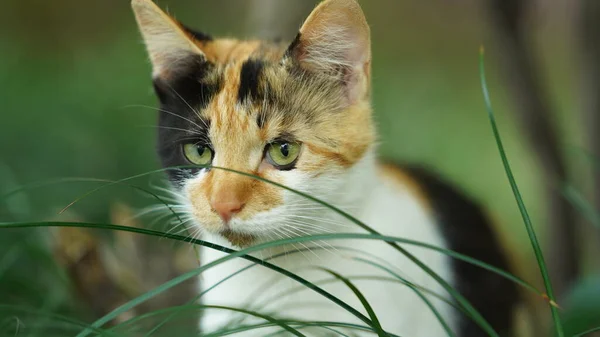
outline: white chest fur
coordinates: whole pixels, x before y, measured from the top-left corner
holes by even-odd
[[[369,260],[389,268],[408,281],[423,288],[448,298],[439,284],[407,258],[384,242],[369,240],[339,240],[317,244],[327,249],[316,249],[311,252],[289,254],[270,261],[318,285],[368,317],[367,313],[357,297],[348,287],[319,267],[331,270],[350,279],[366,297],[386,331],[403,336],[422,337],[440,336],[444,334],[442,327],[427,304],[409,287],[393,280],[395,276],[360,259]],[[364,325],[360,320],[326,298],[292,280],[261,266],[255,266],[234,276],[211,289],[216,284],[250,264],[247,260],[234,259],[208,270],[201,275],[201,289],[206,292],[201,299],[202,304],[243,308],[280,318],[287,318],[311,322],[319,321],[340,322]],[[393,179],[380,177],[374,172],[374,161],[369,156],[357,169],[364,179],[367,172],[374,180],[348,191],[351,200],[357,204],[355,216],[382,234],[419,241],[442,247],[444,243],[432,216],[409,189]],[[202,330],[206,333],[225,327],[232,328],[240,324],[238,319],[245,318],[243,324],[256,324],[265,323],[264,319],[234,312],[224,309],[205,310],[201,324]],[[447,257],[434,251],[407,245],[402,246],[446,280],[452,283],[450,265]],[[432,297],[426,296],[453,328],[453,312],[450,306]],[[206,263],[225,256],[220,252],[206,248],[201,251],[201,262]],[[263,328],[237,334],[241,336],[264,336],[281,328]],[[322,328],[304,328],[302,332],[309,336],[328,336],[332,332]],[[345,333],[352,336],[371,336],[374,334],[346,328]],[[365,232],[353,224],[347,222],[343,232]],[[263,251],[253,255],[262,258],[269,256],[272,252]],[[218,238],[206,238],[222,244]]]

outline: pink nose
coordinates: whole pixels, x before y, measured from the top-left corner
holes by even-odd
[[[228,223],[235,214],[241,211],[244,205],[243,203],[236,201],[219,201],[213,202],[211,204],[212,209],[220,216],[224,223]]]

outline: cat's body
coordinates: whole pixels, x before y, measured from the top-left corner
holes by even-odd
[[[373,156],[369,156],[349,173],[349,179],[369,177],[376,178],[348,187],[341,187],[338,196],[326,201],[336,204],[343,200],[349,212],[378,232],[457,251],[469,256],[478,256],[485,261],[504,269],[508,267],[486,219],[477,205],[462,197],[450,186],[421,169],[398,167],[376,163]],[[316,256],[308,252],[284,255],[270,262],[296,273],[312,282],[335,278],[320,268],[326,268],[351,279],[369,301],[386,331],[403,336],[445,336],[445,332],[432,311],[412,288],[388,279],[399,276],[420,287],[425,294],[430,291],[451,300],[441,285],[408,259],[389,246],[378,241],[364,240],[341,240],[316,243]],[[246,260],[236,259],[204,272],[200,289],[209,290],[203,297],[204,303],[234,307],[243,307],[262,313],[276,313],[277,317],[299,317],[305,321],[324,321],[353,323],[363,325],[364,323],[324,297],[264,267],[255,266],[221,283],[223,279],[250,265]],[[512,309],[517,296],[513,285],[484,270],[465,263],[458,262],[439,252],[410,245],[401,245],[466,296],[469,300],[503,336],[509,336],[509,327],[512,321]],[[462,337],[486,336],[475,323],[443,302],[428,296],[452,330]],[[324,283],[323,288],[369,317],[355,294],[344,283]],[[213,331],[226,327],[233,314],[224,310],[210,310],[205,315],[201,324],[206,331]],[[367,233],[339,216],[324,212],[315,223],[320,226],[335,223],[343,233]],[[224,257],[223,253],[206,248],[201,253],[203,264]],[[261,258],[282,254],[279,249],[253,254]],[[302,332],[310,336],[323,336],[326,331],[319,328]],[[245,323],[259,323],[265,321],[238,314],[235,318],[246,317]],[[264,336],[268,333],[261,329],[251,334],[247,332],[241,336]],[[227,245],[227,241],[211,235],[209,241]],[[350,336],[363,336],[355,331],[349,330]],[[365,260],[375,262],[378,266],[369,265]],[[297,245],[293,249],[304,247]]]
[[[355,0],[327,0],[313,11],[290,46],[257,41],[214,40],[204,34],[194,33],[162,12],[149,0],[133,0],[134,9],[154,67],[154,85],[161,103],[159,153],[165,167],[195,164],[195,168],[177,168],[169,172],[182,205],[204,240],[234,247],[247,247],[280,238],[327,233],[368,233],[346,218],[291,191],[222,168],[248,173],[308,194],[344,210],[379,233],[453,250],[508,270],[508,264],[485,216],[475,204],[429,173],[416,169],[404,169],[378,164],[370,102],[370,32],[363,14]],[[431,308],[416,293],[423,292],[447,324],[460,337],[485,336],[463,313],[427,293],[431,292],[452,300],[442,286],[410,259],[382,240],[345,239],[285,246],[252,254],[262,259],[278,253],[284,256],[269,261],[312,282],[328,279],[321,287],[371,319],[354,291],[327,270],[348,278],[364,295],[385,331],[402,336],[421,337],[441,336],[446,334]],[[289,292],[301,285],[262,266],[255,266],[211,288],[248,264],[247,260],[235,259],[202,273],[203,304],[247,309],[272,316],[307,322],[324,321],[368,325],[313,290],[305,289]],[[502,336],[510,335],[512,309],[518,297],[512,284],[488,272],[456,261],[435,250],[399,243],[404,249],[462,293]],[[215,308],[204,311],[201,328],[205,334],[221,327],[228,329],[238,327],[239,312]],[[304,327],[300,330],[308,336],[326,336],[334,332],[320,327]],[[224,255],[208,248],[201,250],[201,261],[206,264]],[[353,336],[374,335],[359,329],[331,326]],[[243,324],[264,323],[265,319],[245,314]],[[244,331],[241,336],[267,336],[266,329]],[[403,279],[419,289],[397,282]],[[308,247],[310,251],[293,252]]]
[[[442,336],[443,332],[432,313],[410,288],[402,284],[377,280],[354,280],[355,277],[395,277],[389,273],[352,258],[374,259],[370,255],[380,257],[375,262],[393,269],[412,282],[440,294],[444,293],[441,287],[415,265],[389,246],[378,241],[352,240],[320,242],[324,249],[315,251],[316,256],[308,252],[285,255],[272,262],[313,282],[334,277],[315,267],[327,268],[351,279],[369,300],[383,327],[402,336]],[[378,177],[372,181],[365,181],[361,184],[342,189],[340,195],[352,200],[351,206],[352,214],[381,233],[402,233],[402,237],[425,242],[441,247],[445,245],[436,228],[432,215],[407,186],[393,177],[380,178],[373,172],[363,172],[378,170],[370,156],[352,174],[357,178],[367,176]],[[243,303],[249,303],[251,308],[256,308],[256,304],[268,304],[266,312],[274,312],[279,315],[302,318],[307,321],[326,321],[365,324],[322,296],[308,289],[304,289],[287,297],[276,296],[299,287],[296,282],[280,277],[277,283],[274,279],[275,273],[265,268],[258,266],[234,277],[203,296],[206,302],[236,307]],[[452,280],[448,259],[442,254],[429,250],[408,248],[417,257],[447,280]],[[245,260],[236,259],[203,275],[203,288],[205,289],[248,264]],[[354,293],[342,282],[323,285],[323,288],[368,316]],[[332,223],[340,224],[340,232],[366,232],[337,216],[330,216],[314,223],[321,225]],[[203,325],[208,331],[212,331],[224,322],[217,317],[224,311],[213,311],[204,317]],[[223,255],[206,248],[202,253],[204,263]],[[440,306],[441,311],[448,316],[453,316],[449,306]],[[268,252],[256,256],[269,256],[277,252]],[[264,331],[258,331],[255,336],[264,336]],[[344,251],[340,246],[354,249]],[[367,252],[369,256],[362,254],[356,250]]]

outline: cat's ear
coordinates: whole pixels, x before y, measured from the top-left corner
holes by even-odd
[[[206,61],[206,57],[200,48],[200,45],[210,40],[208,36],[190,31],[180,23],[160,9],[152,0],[132,0],[132,6],[138,25],[143,37],[151,61],[153,66],[153,77],[168,77],[186,68],[191,63],[197,63],[199,60]]]
[[[348,97],[352,103],[368,95],[370,76],[371,50],[370,43],[370,30],[363,12],[356,0],[325,0],[313,10],[302,26],[294,42],[290,46],[285,56],[294,59],[298,65],[306,70],[326,74],[338,74],[342,71],[344,83],[347,87]]]

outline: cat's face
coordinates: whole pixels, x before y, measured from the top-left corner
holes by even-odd
[[[181,168],[170,170],[169,175],[192,214],[196,224],[206,231],[224,236],[234,245],[245,246],[260,238],[269,238],[286,233],[301,234],[290,230],[290,226],[307,222],[302,220],[310,209],[309,202],[291,192],[263,181],[221,169],[225,168],[251,174],[331,201],[344,185],[354,183],[344,179],[344,173],[363,157],[375,139],[369,103],[370,49],[369,29],[359,6],[354,0],[328,0],[321,4],[306,21],[291,46],[259,41],[215,40],[205,35],[193,32],[165,14],[149,0],[133,0],[133,7],[153,64],[154,84],[160,103],[158,151],[164,167],[199,165],[197,168]]]

